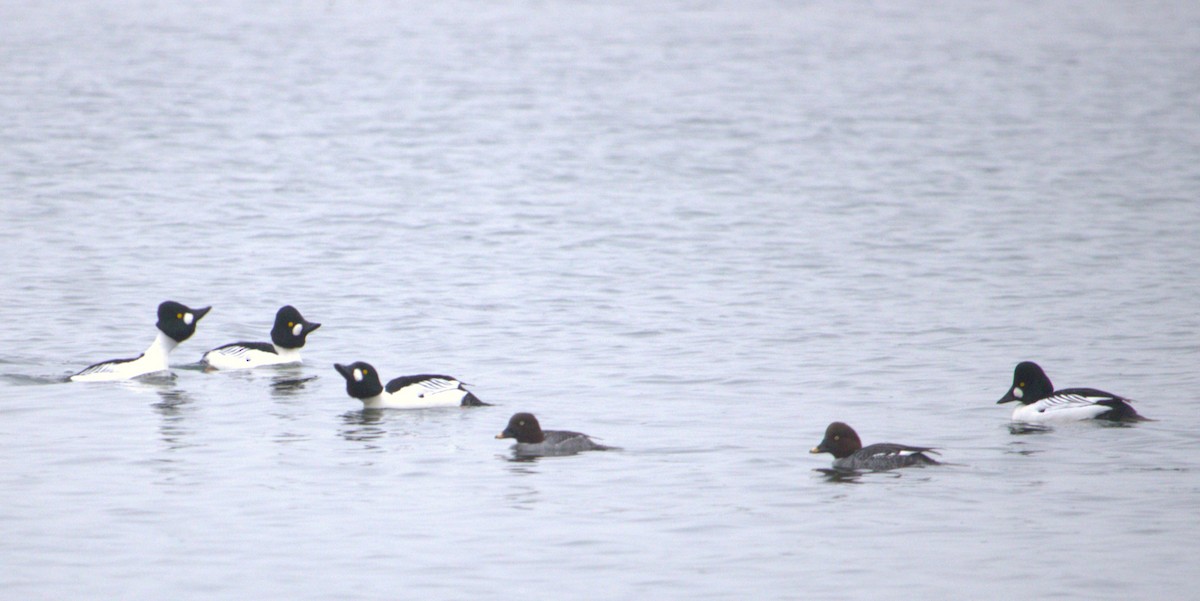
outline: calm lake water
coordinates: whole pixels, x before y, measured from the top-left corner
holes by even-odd
[[[288,2],[2,2],[0,6],[0,576],[2,599],[475,599],[489,597],[708,599],[1195,599],[1200,532],[1200,5],[1193,2],[959,2],[943,6],[882,2]],[[997,406],[1018,360],[1038,360],[1058,386],[1093,386],[1132,397],[1150,421],[1126,428],[1080,424],[1022,436],[1007,427],[1012,406]],[[459,376],[492,408],[364,413],[331,364],[370,361],[387,377],[434,371]],[[154,337],[154,308],[165,298],[214,309],[173,356],[174,376],[136,383],[66,384],[59,380],[96,360],[137,355]],[[265,340],[276,308],[289,303],[325,326],[310,336],[303,367],[206,374],[194,365],[205,350],[235,340]],[[938,446],[949,466],[829,480],[830,456],[808,454],[831,420],[849,421],[865,440]],[[518,463],[495,434],[517,410],[535,412],[547,428],[582,430],[624,450]]]

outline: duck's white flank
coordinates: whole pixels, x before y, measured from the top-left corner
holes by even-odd
[[[374,409],[383,408],[416,409],[442,407],[456,407],[461,405],[464,397],[469,393],[461,387],[461,383],[457,380],[441,378],[429,378],[405,386],[391,393],[385,392],[372,397],[361,399],[365,408]],[[362,377],[356,373],[355,377]]]
[[[163,332],[159,331],[154,341],[142,355],[132,360],[118,360],[99,363],[91,366],[72,376],[69,380],[79,382],[116,381],[129,379],[155,372],[167,370],[169,366],[169,354],[179,343]]]
[[[291,349],[273,345],[274,352],[269,352],[236,344],[232,344],[208,351],[202,358],[202,362],[213,368],[225,370],[247,369],[261,366],[289,364],[302,362],[301,349],[296,347]]]
[[[1100,401],[1113,400],[1113,396],[1104,396],[1094,397],[1081,394],[1056,394],[1027,405],[1022,404],[1015,408],[1012,415],[1012,421],[1031,423],[1064,422],[1085,420],[1092,419],[1113,409],[1112,406],[1096,404]]]

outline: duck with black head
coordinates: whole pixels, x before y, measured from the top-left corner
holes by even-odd
[[[210,311],[211,307],[193,309],[174,301],[163,301],[158,308],[157,335],[147,350],[137,357],[125,359],[114,359],[93,364],[68,378],[76,382],[115,381],[126,380],[169,369],[168,357],[171,351],[194,334],[198,322]]]
[[[286,304],[277,311],[271,334],[271,342],[235,342],[212,349],[204,354],[201,361],[207,368],[226,370],[247,369],[263,366],[302,363],[301,350],[305,345],[307,335],[320,327],[320,323],[307,321],[296,308]]]
[[[1039,365],[1031,361],[1023,361],[1016,366],[1011,386],[997,404],[1019,402],[1012,414],[1012,421],[1028,423],[1066,422],[1095,419],[1122,422],[1147,420],[1132,407],[1130,399],[1104,391],[1091,388],[1072,388],[1055,390],[1051,381]]]
[[[384,387],[376,369],[369,363],[359,361],[347,365],[335,364],[335,370],[345,378],[347,395],[362,401],[365,409],[420,409],[441,407],[474,406],[489,406],[467,390],[461,382],[451,376],[427,374],[404,376],[392,379]]]

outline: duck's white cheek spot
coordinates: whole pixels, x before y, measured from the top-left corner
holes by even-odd
[[[302,324],[296,323],[292,330],[293,336],[300,336],[300,335],[302,331]]]
[[[363,379],[363,374],[361,370],[356,368],[353,372],[353,376],[356,382],[361,382]]]
[[[195,316],[191,313],[185,313],[183,320],[186,325],[192,325]]]
[[[1014,387],[1013,391],[1012,392],[1013,396],[1019,399],[1023,398],[1023,390],[1019,387]]]

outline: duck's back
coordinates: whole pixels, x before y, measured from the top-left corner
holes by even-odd
[[[204,354],[201,361],[212,368],[221,369],[241,369],[280,363],[286,361],[276,350],[273,344],[262,342],[236,342],[212,349]]]
[[[595,442],[586,434],[570,431],[547,430],[543,431],[544,439],[541,443],[518,443],[515,447],[517,453],[550,455],[555,454],[571,454],[584,451],[595,450],[607,450],[611,448]]]
[[[116,381],[129,379],[158,370],[143,365],[143,356],[139,355],[138,357],[105,361],[96,363],[69,377],[70,381],[81,382]]]
[[[868,470],[882,470],[925,465],[936,465],[940,463],[925,453],[934,452],[933,448],[911,446],[892,443],[877,443],[865,447],[848,456],[834,461],[834,467],[841,469]]]

